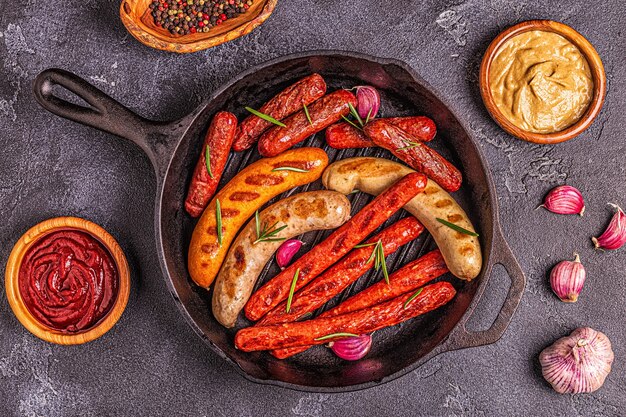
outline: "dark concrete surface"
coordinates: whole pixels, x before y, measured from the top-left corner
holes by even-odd
[[[518,1],[488,0],[448,1],[339,0],[281,1],[272,17],[253,34],[207,51],[181,56],[148,49],[129,36],[118,18],[119,1],[89,0],[82,1],[0,0],[0,263],[3,267],[15,240],[33,224],[56,215],[77,215],[101,224],[118,239],[132,264],[135,289],[120,323],[101,339],[83,346],[61,347],[40,341],[25,330],[11,313],[3,290],[0,294],[0,415],[5,416],[347,416],[613,416],[626,415],[625,249],[608,253],[595,253],[588,237],[600,233],[611,214],[606,202],[626,203],[626,176],[624,127],[626,108],[626,43],[624,37],[626,9],[622,1]],[[443,354],[402,379],[365,391],[337,395],[304,393],[249,383],[209,349],[182,320],[167,290],[157,261],[153,228],[154,175],[146,158],[130,143],[48,114],[34,102],[30,84],[38,72],[51,66],[72,70],[146,117],[164,120],[184,115],[221,84],[248,67],[288,53],[320,48],[349,50],[402,59],[411,65],[444,96],[471,126],[471,132],[486,154],[497,185],[503,229],[528,278],[526,293],[506,335],[495,345]],[[526,144],[505,134],[489,118],[478,95],[477,75],[480,59],[490,40],[506,26],[531,18],[549,18],[571,24],[594,44],[605,64],[609,89],[602,113],[590,129],[575,141],[551,147]],[[583,324],[605,332],[613,342],[616,363],[603,388],[591,395],[558,395],[543,381],[536,356],[545,346]],[[549,290],[545,272],[558,261],[569,257],[578,250],[588,271],[588,280],[577,305],[560,303]],[[548,189],[563,182],[580,187],[587,199],[585,217],[561,216],[534,210]],[[489,326],[508,287],[508,277],[497,268],[485,303],[479,307],[474,320],[477,328]]]

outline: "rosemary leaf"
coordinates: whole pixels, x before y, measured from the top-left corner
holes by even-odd
[[[446,226],[458,232],[475,237],[479,236],[480,235],[476,233],[466,229],[453,223],[452,223],[440,218],[436,218],[437,221]]]
[[[218,242],[221,246],[222,242],[222,224],[221,205],[219,199],[216,199],[216,220],[217,234]]]
[[[345,333],[342,332],[338,333],[334,333],[330,334],[320,337],[313,339],[316,341],[320,341],[338,337],[358,337],[358,335],[351,333]]]
[[[286,313],[289,313],[291,308],[292,303],[296,285],[297,281],[300,271],[299,267],[295,272],[290,288],[289,295],[287,301],[286,309]]]
[[[208,144],[207,143],[205,154],[205,162],[208,174],[209,174],[210,178],[214,179],[214,176],[211,169],[210,154],[210,148]]]
[[[260,112],[256,110],[249,107],[245,107],[245,109],[254,115],[260,118],[278,126],[282,127],[286,127],[286,125],[285,124],[266,114]]]
[[[403,306],[404,309],[406,309],[409,303],[415,299],[423,290],[423,288],[419,288],[413,295],[406,300]]]
[[[281,167],[279,167],[272,169],[272,172],[283,171],[291,171],[301,173],[306,173],[310,171],[308,170],[302,169],[300,168],[285,166]]]
[[[364,126],[364,122],[363,121],[359,115],[357,111],[351,103],[347,103],[349,104],[350,112],[357,121],[362,128]]]
[[[348,123],[357,129],[362,130],[362,128],[356,125],[356,124],[346,117],[342,115],[342,118]]]
[[[417,142],[409,141],[404,141],[407,145],[408,146],[401,147],[396,149],[396,151],[401,151],[417,147],[417,146],[421,146],[421,143]]]
[[[369,108],[371,109],[369,110],[366,118],[365,123],[366,125],[369,122],[373,108]]]
[[[311,126],[313,125],[308,108],[305,103],[303,103],[303,107],[306,117],[308,121]]]
[[[367,247],[373,246],[379,244],[376,242],[372,242],[374,243],[369,243],[359,244],[353,247],[356,249]]]
[[[257,235],[257,239],[253,243],[253,245],[262,242],[273,242],[286,240],[286,238],[281,238],[276,236],[279,232],[285,229],[289,225],[284,225],[277,228],[278,222],[276,222],[272,225],[268,227],[268,225],[265,221],[261,227],[260,217],[257,210],[255,217],[256,229]]]
[[[382,268],[384,278],[387,285],[390,285],[388,270],[387,271],[386,261],[384,253],[384,248],[382,244],[382,241],[379,241],[380,245],[378,246],[379,250],[380,261]]]

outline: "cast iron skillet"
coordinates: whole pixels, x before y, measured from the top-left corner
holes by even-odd
[[[346,52],[317,51],[283,57],[250,69],[208,97],[204,103],[187,116],[175,122],[153,122],[140,117],[76,75],[59,69],[50,69],[40,73],[33,84],[37,101],[52,113],[133,141],[147,154],[155,168],[157,183],[155,218],[158,257],[171,293],[184,316],[192,327],[215,352],[232,364],[249,380],[301,390],[324,392],[336,392],[362,389],[390,381],[415,369],[434,356],[446,351],[494,343],[502,336],[522,296],[526,280],[502,235],[498,219],[495,189],[489,172],[478,148],[461,122],[414,71],[402,62]],[[280,361],[265,353],[244,353],[235,349],[233,343],[234,330],[226,330],[215,321],[210,311],[210,293],[193,285],[186,270],[187,248],[195,222],[185,213],[183,206],[187,185],[198,157],[209,121],[217,111],[227,109],[244,118],[243,106],[259,107],[262,103],[289,84],[314,71],[326,78],[330,90],[364,84],[374,85],[381,91],[384,115],[425,114],[434,119],[438,127],[438,137],[431,144],[463,171],[465,184],[454,196],[466,210],[480,233],[484,259],[483,270],[478,278],[468,283],[448,275],[444,278],[452,282],[459,293],[451,303],[427,315],[376,333],[374,347],[365,359],[355,362],[341,361],[323,347],[317,347],[288,360]],[[511,278],[510,290],[498,315],[489,330],[475,332],[466,331],[465,325],[478,302],[489,279],[494,264],[503,264]],[[426,235],[388,258],[389,267],[394,269],[434,247],[432,240]],[[258,152],[232,153],[222,180],[224,184],[243,166],[259,158]],[[393,156],[386,151],[376,149],[337,151],[326,147],[331,161],[357,155]],[[92,107],[83,107],[60,98],[53,90],[57,84],[86,101]],[[353,294],[378,277],[372,272],[347,290]],[[361,193],[351,196],[354,211],[366,204],[370,197]],[[305,238],[310,246],[331,232],[307,234]],[[306,145],[324,146],[322,133],[306,141]],[[273,262],[265,270],[261,281],[277,272]],[[320,181],[296,191],[322,188]],[[389,225],[404,213],[391,218],[384,226]],[[241,319],[238,328],[250,324]]]

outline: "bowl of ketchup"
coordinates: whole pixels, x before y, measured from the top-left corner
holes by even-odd
[[[130,275],[126,257],[116,240],[100,226],[92,222],[77,217],[57,217],[42,222],[29,229],[15,244],[7,263],[5,277],[7,299],[18,320],[34,335],[49,342],[63,345],[82,344],[96,339],[112,328],[122,315],[128,300],[130,289]]]

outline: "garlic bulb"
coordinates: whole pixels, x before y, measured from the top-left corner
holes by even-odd
[[[542,373],[544,377],[552,386],[554,390],[560,393],[586,393],[595,391],[601,387],[610,371],[614,356],[608,336],[589,327],[583,327],[575,330],[568,336],[561,338],[541,352],[539,358],[542,368]]]

